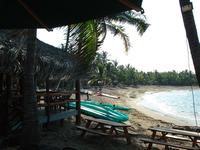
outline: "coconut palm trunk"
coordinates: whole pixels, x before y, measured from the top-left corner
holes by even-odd
[[[190,48],[193,61],[196,74],[196,76],[200,87],[200,46],[198,38],[197,31],[193,15],[192,10],[192,2],[191,4],[190,0],[180,0],[180,5],[183,18],[184,23],[187,36],[189,43]]]
[[[39,134],[37,116],[37,109],[35,92],[34,83],[34,64],[35,60],[36,40],[36,29],[30,29],[29,31],[28,29],[27,41],[27,45],[26,62],[24,72],[24,96],[23,107],[24,105],[23,112],[24,110],[23,126],[22,139],[21,143],[22,149],[27,150],[27,149],[31,150],[35,150],[38,149],[39,138]]]

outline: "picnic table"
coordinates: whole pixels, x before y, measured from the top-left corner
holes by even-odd
[[[84,137],[87,132],[104,136],[113,137],[122,137],[126,138],[127,144],[130,144],[131,142],[127,127],[128,128],[129,127],[131,126],[124,123],[120,123],[107,120],[101,119],[96,118],[88,116],[83,116],[83,118],[86,122],[85,126],[76,126],[78,130],[79,129],[82,130],[81,136]]]
[[[148,143],[148,145],[147,150],[151,150],[152,149],[152,145],[155,144],[164,145],[165,147],[166,148],[171,147],[184,149],[195,150],[200,150],[200,147],[197,140],[200,139],[200,133],[189,131],[177,129],[170,128],[158,127],[153,127],[148,129],[149,130],[152,132],[151,138],[142,138],[141,140],[146,143]],[[168,139],[175,139],[179,141],[184,141],[185,143],[188,142],[187,146],[185,146],[181,144],[175,144],[169,141],[171,140]]]

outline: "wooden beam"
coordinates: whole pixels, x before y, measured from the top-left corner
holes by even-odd
[[[49,106],[62,105],[66,104],[68,102],[77,102],[77,100],[71,99],[67,100],[66,100],[58,102],[52,102],[48,104],[46,103],[40,103],[36,105],[39,107],[45,107]]]
[[[189,44],[192,57],[196,74],[196,76],[200,87],[200,46],[196,27],[192,10],[193,9],[192,2],[191,4],[190,0],[179,0],[180,4],[181,12],[182,12],[183,20]]]

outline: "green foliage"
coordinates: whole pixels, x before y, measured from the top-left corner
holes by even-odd
[[[89,80],[90,85],[97,86],[99,86],[98,81],[102,81],[102,82],[104,86],[109,85],[115,86],[118,85],[134,86],[139,85],[165,85],[182,86],[197,85],[198,83],[196,77],[197,76],[190,71],[186,70],[179,72],[174,71],[176,70],[165,72],[159,72],[156,70],[152,72],[145,72],[136,70],[135,68],[130,65],[126,65],[126,66],[122,65],[118,65],[117,61],[111,61],[107,58],[107,54],[108,53],[104,52],[102,53],[98,53],[98,54],[94,62],[93,68]]]
[[[132,11],[125,11],[127,12],[122,12],[116,15],[112,15],[102,18],[104,19],[98,20],[99,24],[103,27],[101,28],[104,29],[104,36],[106,36],[106,32],[107,30],[111,31],[111,32],[114,36],[116,35],[120,36],[124,44],[125,49],[126,53],[129,49],[131,45],[130,44],[129,38],[126,32],[123,24],[126,23],[132,26],[136,27],[136,29],[139,34],[139,35],[143,35],[143,34],[147,29],[149,26],[149,25],[146,20],[144,15],[143,14],[139,14]]]

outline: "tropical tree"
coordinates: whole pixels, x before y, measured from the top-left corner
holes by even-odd
[[[97,54],[91,68],[92,72],[91,78],[88,83],[90,84],[88,85],[99,85],[100,87],[105,84],[108,84],[108,79],[109,81],[107,73],[108,72],[107,69],[109,68],[108,65],[107,52],[103,52],[101,53],[97,53]]]
[[[119,35],[122,39],[124,43],[125,49],[125,51],[128,51],[130,47],[130,43],[129,38],[125,31],[124,23],[126,23],[135,27],[136,27],[137,31],[138,31],[139,35],[141,35],[146,31],[149,26],[149,25],[146,20],[144,15],[142,14],[135,13],[134,11],[125,11],[127,12],[123,12],[116,15],[112,15],[95,20],[89,22],[91,23],[94,22],[96,23],[96,31],[100,32],[97,34],[101,36],[97,37],[99,38],[99,41],[103,42],[107,34],[107,31],[112,31],[110,32],[114,35]],[[82,31],[74,28],[77,25],[70,25],[66,27],[63,27],[66,29],[64,35],[65,33],[66,38],[66,42],[65,47],[66,51],[71,51],[73,47],[72,45],[71,47],[71,40],[70,36],[73,35],[78,34],[79,31]],[[99,46],[100,42],[96,45]],[[75,29],[76,31],[73,30]]]
[[[38,149],[39,137],[38,123],[37,114],[37,104],[36,100],[35,89],[34,84],[35,86],[34,77],[34,68],[35,62],[36,42],[36,29],[31,29],[27,31],[27,45],[26,60],[26,64],[24,72],[24,101],[23,99],[24,105],[23,104],[24,111],[23,126],[22,144],[22,149],[29,149],[34,150]]]
[[[78,24],[70,25],[70,30],[67,29],[67,37],[68,42],[66,42],[65,49],[71,56],[75,57],[77,61],[76,63],[79,67],[80,68],[78,72],[80,74],[85,74],[90,67],[96,55],[96,53],[99,45],[100,46],[102,42],[102,41],[100,38],[101,32],[102,34],[102,29],[95,20],[92,20]]]
[[[132,11],[128,11],[119,14],[106,17],[93,21],[98,25],[95,26],[99,28],[95,31],[98,31],[97,35],[99,35],[99,43],[97,43],[97,49],[95,50],[98,50],[98,46],[103,42],[106,36],[108,29],[112,34],[121,36],[122,39],[124,43],[125,49],[126,52],[130,48],[130,44],[128,35],[125,33],[125,29],[123,25],[120,23],[127,23],[136,27],[139,34],[141,35],[145,32],[149,25],[145,20],[143,15],[136,14]],[[96,60],[102,60],[100,61],[94,61],[96,62],[95,66],[98,68],[94,69],[95,70],[100,74],[96,76],[93,76],[92,80],[89,82],[92,84],[96,83],[97,81],[101,81],[106,83],[110,83],[112,81],[108,78],[112,75],[109,73],[111,70],[111,63],[106,65],[107,53],[103,52],[102,55],[98,56],[98,54]],[[71,44],[70,35],[73,35],[78,34],[79,30],[73,31],[74,27],[70,25],[66,28],[67,30],[65,34],[66,36],[66,43],[65,47],[67,51],[73,51],[73,44]]]
[[[0,39],[3,41],[8,41],[14,44],[10,47],[8,47],[8,51],[12,50],[12,51],[16,49],[16,54],[11,55],[13,59],[17,63],[10,68],[14,72],[18,71],[18,77],[23,71],[23,77],[24,81],[23,88],[24,89],[23,94],[23,110],[24,114],[23,119],[23,127],[21,145],[22,145],[22,149],[37,149],[38,145],[39,137],[38,127],[37,120],[37,111],[35,95],[34,78],[34,71],[36,44],[36,29],[32,29],[28,30],[1,30],[1,34],[4,35],[4,39]],[[22,52],[21,51],[20,49],[26,47],[26,59],[24,64],[19,60],[23,58],[17,58],[22,54],[18,54]],[[10,63],[12,62],[11,60]]]
[[[134,11],[125,11],[127,12],[122,12],[116,15],[111,15],[103,18],[99,20],[98,21],[100,25],[101,25],[104,30],[104,39],[108,30],[114,35],[119,35],[123,41],[125,48],[126,53],[128,51],[130,47],[130,43],[129,38],[125,31],[125,27],[124,25],[125,23],[130,25],[136,27],[137,31],[138,31],[139,35],[143,35],[143,34],[147,29],[149,26],[149,25],[146,20],[144,15],[142,14],[135,13]]]

